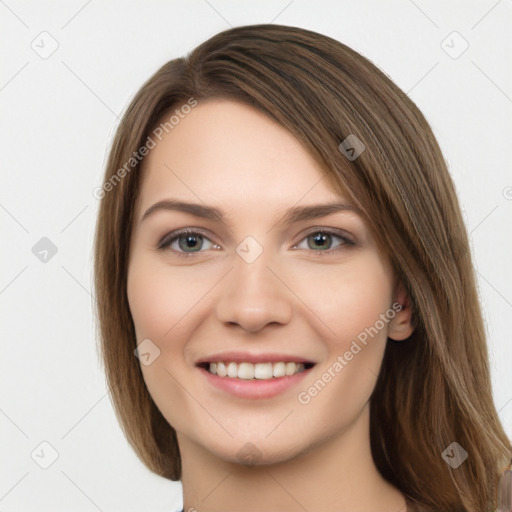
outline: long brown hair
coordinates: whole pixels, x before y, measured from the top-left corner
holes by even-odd
[[[497,479],[510,457],[510,442],[501,426],[493,401],[484,328],[467,234],[452,181],[441,151],[425,118],[413,102],[384,73],[358,53],[334,39],[304,29],[269,24],[238,27],[217,34],[184,57],[166,63],[143,85],[125,112],[114,139],[105,172],[96,229],[94,272],[98,331],[102,357],[115,410],[126,437],[142,461],[154,472],[173,481],[181,478],[181,460],[175,432],[160,413],[148,392],[134,351],[137,341],[127,298],[127,267],[134,211],[140,187],[143,159],[130,160],[148,141],[159,122],[180,106],[212,98],[226,98],[252,105],[291,132],[318,161],[333,187],[364,212],[366,223],[380,246],[384,249],[410,297],[415,328],[413,335],[404,343],[388,341],[381,371],[371,401],[371,443],[374,460],[381,474],[405,494],[434,510],[477,512],[494,510]],[[454,441],[469,454],[457,469],[452,469],[441,455]],[[348,158],[338,147],[350,134],[364,143],[364,150],[356,159]]]

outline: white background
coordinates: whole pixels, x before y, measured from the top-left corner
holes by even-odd
[[[100,184],[109,145],[121,114],[144,81],[168,60],[182,56],[212,35],[231,26],[271,22],[302,27],[326,34],[356,49],[383,70],[415,101],[431,124],[443,150],[458,191],[471,240],[488,334],[495,402],[508,433],[512,437],[512,345],[508,321],[512,316],[512,274],[510,265],[512,212],[512,75],[511,0],[453,1],[252,1],[248,2],[219,0],[122,2],[90,0],[60,2],[0,0],[1,37],[0,120],[2,145],[0,203],[1,248],[0,303],[2,334],[0,369],[0,512],[29,511],[172,511],[181,507],[181,486],[151,474],[136,457],[123,436],[106,393],[104,376],[98,360],[92,312],[92,243],[98,203],[91,191]],[[31,251],[41,237],[48,237],[59,251],[44,264]],[[46,440],[60,455],[48,469],[42,469],[31,457],[32,451],[50,457],[51,449],[38,446]],[[45,30],[59,43],[55,53],[43,60],[30,45],[52,48]],[[457,31],[470,45],[457,59],[463,40],[451,32]]]

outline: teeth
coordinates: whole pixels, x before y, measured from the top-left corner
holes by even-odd
[[[296,364],[292,362],[287,362],[286,365],[285,371],[287,376],[292,375],[295,373],[296,368]]]
[[[227,376],[227,370],[225,364],[222,362],[218,362],[216,372],[217,370],[217,375],[223,377]],[[210,371],[212,371],[211,364],[210,366]]]
[[[273,377],[273,370],[272,363],[268,362],[270,363],[259,363],[255,365],[254,366],[254,378],[257,379],[268,379]]]
[[[283,362],[278,362],[273,365],[273,376],[277,378],[286,376],[286,364]]]
[[[234,376],[241,379],[250,380],[255,378],[255,365],[248,363],[241,363],[237,365],[236,363],[229,363],[237,367],[237,372]]]
[[[232,362],[230,362],[227,366],[227,376],[233,378],[238,376],[238,367],[236,363]]]
[[[290,376],[305,370],[305,366],[303,363],[285,362],[270,363],[272,362],[254,364],[247,362],[238,363],[234,362],[219,362],[215,363],[209,363],[209,372],[217,375],[221,377],[226,377],[237,378],[245,380],[267,380],[273,378],[278,378],[286,376]]]

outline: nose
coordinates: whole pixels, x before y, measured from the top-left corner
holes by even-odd
[[[239,326],[244,330],[250,332],[258,332],[269,324],[284,325],[291,321],[293,310],[293,294],[278,264],[267,257],[268,251],[264,251],[256,260],[249,263],[237,255],[235,256],[233,267],[224,278],[222,286],[218,290],[219,295],[216,304],[216,315],[218,320],[226,325]]]

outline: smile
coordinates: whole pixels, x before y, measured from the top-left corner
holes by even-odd
[[[197,367],[209,384],[222,392],[238,398],[247,399],[268,399],[275,397],[296,386],[309,374],[316,363],[283,361],[271,362],[248,362],[218,361],[197,363]]]
[[[232,362],[219,362],[205,363],[201,366],[206,369],[212,374],[221,377],[225,377],[236,378],[246,380],[264,380],[280,378],[293,375],[304,371],[314,365],[307,363],[283,362],[263,362],[254,364],[249,362],[241,362],[239,363],[231,361]]]

